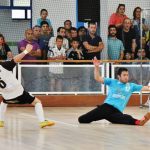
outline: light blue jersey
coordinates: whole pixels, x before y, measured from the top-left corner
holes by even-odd
[[[108,86],[109,88],[108,94],[107,98],[106,98],[104,103],[110,104],[111,105],[116,108],[120,111],[121,111],[122,113],[125,108],[127,104],[132,93],[136,91],[137,92],[141,91],[141,90],[143,86],[142,85],[138,85],[134,83],[123,83],[118,80],[109,78],[104,78],[104,84]]]

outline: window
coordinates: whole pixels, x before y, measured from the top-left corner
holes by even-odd
[[[12,9],[12,19],[25,19],[25,10]]]
[[[13,6],[16,7],[14,6],[19,6],[22,7],[20,6],[25,7],[30,7],[30,1],[32,0],[13,0]]]

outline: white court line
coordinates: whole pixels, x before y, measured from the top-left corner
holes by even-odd
[[[68,126],[77,127],[79,126],[77,125],[68,123],[60,121],[55,120],[51,118],[50,117],[50,121],[53,121],[57,123],[63,124]],[[30,115],[25,113],[19,113],[19,115],[26,116],[26,117],[37,118],[35,114],[35,117],[34,115]]]

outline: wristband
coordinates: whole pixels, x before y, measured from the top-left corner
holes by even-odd
[[[25,49],[23,52],[25,55],[28,54],[28,51]]]

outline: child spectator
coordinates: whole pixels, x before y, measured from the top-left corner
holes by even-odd
[[[52,65],[56,65],[51,67],[50,66],[49,70],[51,81],[50,86],[50,90],[53,91],[62,91],[62,80],[63,68],[62,64],[64,63],[59,62],[61,63],[57,62],[53,62],[49,64]],[[63,45],[63,37],[59,35],[58,35],[56,39],[56,44],[55,48],[54,48],[50,51],[48,53],[49,59],[56,60],[62,60],[66,59],[66,55],[65,51],[67,51],[62,47]],[[61,67],[58,67],[59,66]]]
[[[53,29],[50,19],[47,19],[48,13],[49,12],[45,9],[41,9],[40,14],[41,18],[37,19],[37,25],[40,26],[41,26],[41,22],[44,21],[46,21],[48,24],[50,29],[49,29],[52,33],[53,37],[54,36]]]
[[[83,54],[81,50],[82,49],[78,49],[79,45],[79,42],[77,38],[73,38],[71,42],[72,47],[67,51],[67,55],[68,57],[66,58],[73,60],[80,60],[85,58],[83,58]]]

